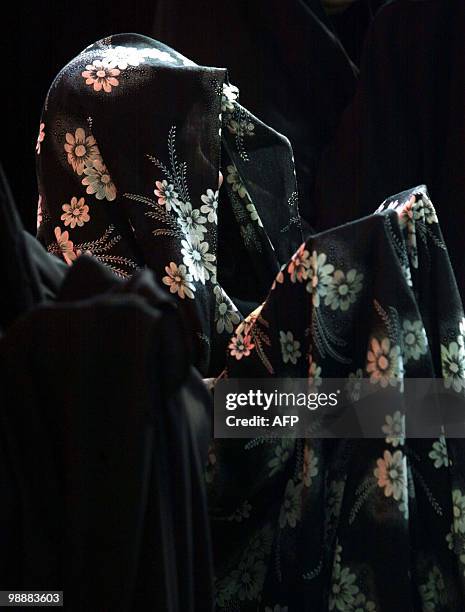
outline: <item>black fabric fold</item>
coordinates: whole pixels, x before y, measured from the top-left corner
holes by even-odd
[[[107,270],[96,261],[83,256],[73,269],[57,302],[42,305],[15,322],[0,342],[0,379],[2,482],[5,486],[1,522],[2,541],[0,581],[2,588],[64,590],[66,610],[140,610],[142,606],[175,612],[210,610],[212,603],[212,570],[210,541],[202,467],[205,459],[210,431],[210,397],[200,377],[191,369],[175,307],[157,289],[150,271],[135,275],[128,286],[114,278],[110,287]]]
[[[3,282],[2,289],[0,293],[0,335],[18,317],[29,310],[42,301],[48,296],[52,295],[59,285],[63,272],[63,264],[57,260],[53,261],[38,243],[24,231],[23,226],[16,209],[15,203],[2,167],[0,165],[0,257]]]

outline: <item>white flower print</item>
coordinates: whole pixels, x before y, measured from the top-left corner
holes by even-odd
[[[216,593],[215,598],[216,607],[221,609],[227,607],[230,601],[235,595],[237,591],[237,585],[234,581],[234,579],[237,574],[237,569],[233,573],[228,575],[220,581],[216,581],[215,588]]]
[[[214,191],[208,188],[206,194],[202,195],[201,198],[202,202],[204,202],[200,209],[201,212],[207,215],[208,222],[216,224],[218,220],[217,217],[219,191]]]
[[[158,60],[164,63],[172,63],[176,62],[176,58],[171,55],[168,52],[153,48],[143,48],[138,51],[142,57],[147,58]],[[184,65],[195,66],[195,63],[185,58],[182,58],[186,61],[183,61]]]
[[[265,577],[267,566],[264,560],[269,553],[272,541],[272,536],[270,527],[268,525],[259,532],[256,531],[249,540],[249,544],[242,555],[239,565],[229,574],[215,584],[217,606],[222,607],[229,607],[229,603],[232,599],[236,600],[256,600],[260,595]]]
[[[182,264],[179,266],[172,262],[164,268],[167,275],[162,278],[162,282],[169,287],[171,293],[176,293],[182,300],[186,297],[193,299],[194,297],[195,287],[192,282],[192,276],[187,271],[186,266]]]
[[[318,387],[322,384],[322,380],[321,376],[322,368],[314,361],[312,357],[310,357],[308,375],[308,381],[310,390],[314,389]]]
[[[459,392],[463,389],[465,389],[465,348],[456,342],[451,342],[448,347],[441,345],[441,357],[445,388],[452,388],[454,391]]]
[[[409,264],[403,263],[401,266],[403,275],[409,287],[413,287],[413,283],[411,274],[411,270]]]
[[[247,223],[246,225],[241,225],[240,230],[244,245],[245,245],[249,248],[253,249],[260,250],[260,243],[257,238],[256,231],[251,223]]]
[[[436,212],[432,203],[428,196],[423,192],[422,197],[423,209],[426,223],[431,224],[438,223],[438,218]]]
[[[333,566],[337,565],[342,563],[342,547],[337,540],[336,543],[334,554],[334,561]]]
[[[430,459],[434,462],[434,468],[448,467],[450,464],[449,456],[448,455],[446,442],[444,437],[440,437],[438,440],[433,443],[432,448],[428,455]]]
[[[359,368],[355,373],[350,373],[346,385],[346,391],[349,398],[351,402],[356,402],[360,399],[363,381],[363,370]]]
[[[329,285],[331,282],[331,276],[334,271],[334,266],[331,264],[326,262],[327,258],[326,254],[313,251],[311,256],[309,273],[308,275],[309,281],[306,286],[306,290],[312,295],[312,302],[314,307],[318,308],[320,305],[320,297],[325,297],[327,294]]]
[[[293,335],[291,331],[283,332],[285,331],[280,331],[280,338],[282,357],[284,363],[288,363],[290,361],[294,366],[297,362],[297,358],[301,357],[300,346],[300,342],[294,339]]]
[[[281,507],[279,519],[280,528],[284,528],[287,524],[292,528],[296,527],[297,523],[301,518],[301,501],[302,483],[296,484],[291,478],[287,484],[285,492],[284,501]]]
[[[176,207],[178,204],[178,194],[175,190],[174,185],[168,183],[165,179],[161,181],[156,181],[156,187],[153,193],[157,196],[159,204],[164,206],[168,212],[171,211],[172,207]]]
[[[405,358],[407,362],[409,359],[418,360],[420,356],[426,354],[427,350],[427,336],[422,321],[419,320],[415,321],[404,320],[403,325],[403,343]]]
[[[67,154],[68,163],[72,166],[73,169],[80,177],[84,172],[86,165],[91,165],[93,161],[97,159],[101,160],[99,150],[94,137],[90,135],[87,136],[83,128],[77,128],[74,134],[66,132],[64,148]]]
[[[385,449],[383,457],[377,460],[377,466],[374,471],[374,475],[377,480],[378,487],[383,488],[386,497],[392,497],[397,501],[403,500],[407,482],[406,473],[406,459],[400,450],[395,451],[393,454],[389,451]]]
[[[240,138],[246,137],[250,137],[254,135],[254,124],[247,118],[242,118],[238,120],[232,119],[228,122],[227,126],[230,132]]]
[[[238,598],[242,601],[247,600],[255,600],[258,596],[262,588],[266,570],[266,566],[263,560],[251,558],[242,561],[237,569],[232,574],[232,579],[236,585]]]
[[[434,566],[428,574],[427,582],[419,587],[419,591],[422,601],[424,612],[434,612],[444,607],[447,603],[448,598],[444,579],[438,567]]]
[[[342,612],[346,612],[353,609],[353,605],[355,600],[355,596],[359,593],[359,589],[356,583],[356,575],[350,572],[350,568],[346,567],[342,568],[340,564],[336,563],[333,570],[332,583],[329,598],[329,610],[336,610]]]
[[[234,102],[238,99],[239,91],[237,87],[231,84],[223,83],[222,91],[221,104],[221,109],[222,113],[234,111]]]
[[[214,293],[216,298],[215,319],[217,332],[222,333],[225,331],[232,334],[234,326],[240,322],[240,318],[237,309],[233,303],[228,297],[222,288],[217,284],[214,289]]]
[[[181,55],[179,52],[172,50],[176,55],[179,61],[185,66],[197,67],[196,66],[198,65],[196,63]]]
[[[452,493],[453,511],[453,532],[463,534],[465,534],[465,496],[460,489],[454,489]]]
[[[93,87],[94,91],[98,92],[102,90],[107,93],[111,92],[113,87],[119,86],[119,82],[116,77],[120,75],[120,70],[116,68],[113,63],[107,60],[96,60],[91,64],[86,66],[86,70],[82,72],[82,76],[85,80],[86,84]]]
[[[257,222],[257,223],[259,227],[263,227],[263,225],[255,206],[253,202],[250,200],[246,206],[247,211],[249,212],[250,218],[253,221]]]
[[[333,275],[327,289],[327,294],[325,298],[325,305],[330,306],[332,310],[336,310],[347,311],[351,305],[356,301],[357,294],[361,291],[362,287],[363,274],[359,273],[355,269],[351,269],[346,275],[342,270],[336,270]]]
[[[84,171],[85,176],[82,180],[82,184],[86,186],[86,192],[89,194],[95,194],[95,197],[99,200],[105,199],[109,201],[114,201],[116,198],[116,188],[104,163],[99,159],[95,159],[85,166]]]
[[[202,240],[204,235],[207,231],[205,224],[207,219],[201,215],[201,212],[197,209],[193,209],[190,202],[179,202],[179,213],[178,222],[184,234],[188,236]]]
[[[462,317],[462,318],[459,324],[459,334],[457,340],[458,344],[463,347],[465,346],[465,317]]]
[[[247,548],[248,554],[253,557],[265,558],[271,549],[273,540],[273,531],[268,523],[264,527],[258,531],[254,531],[253,535],[250,537],[249,544]]]
[[[290,443],[289,439],[283,438],[278,443],[275,447],[275,456],[269,460],[268,465],[270,469],[269,475],[270,477],[283,470],[289,459],[291,455]]]
[[[457,537],[455,533],[454,534],[453,525],[451,530],[452,531],[448,533],[445,538],[448,545],[449,550],[452,550],[457,553],[459,552],[459,549],[457,545]]]
[[[121,70],[126,70],[130,66],[137,67],[143,60],[143,56],[136,47],[132,47],[116,46],[103,50],[103,60],[107,62],[108,64]]]
[[[364,594],[360,593],[356,596],[354,603],[354,612],[376,612],[376,607],[374,602],[367,600]]]
[[[426,207],[425,210],[425,219],[428,224],[438,223],[438,218],[435,210],[433,206],[431,204],[431,207]]]
[[[371,340],[370,347],[367,354],[367,364],[366,369],[372,383],[379,383],[383,388],[388,386],[389,384],[395,386],[403,374],[403,366],[399,346],[391,346],[391,342],[388,338],[384,338],[380,341],[373,337]]]
[[[405,439],[405,416],[400,411],[396,411],[393,415],[387,415],[385,418],[386,423],[382,428],[383,433],[386,435],[385,442],[392,445],[394,448],[404,443]]]
[[[203,284],[210,279],[210,273],[216,273],[216,268],[214,263],[216,259],[215,255],[209,253],[209,246],[207,242],[201,242],[198,237],[189,237],[181,241],[182,248],[181,252],[183,256],[183,262],[188,268],[190,273],[195,281],[199,281]]]
[[[404,494],[404,495],[398,506],[398,508],[402,515],[405,520],[408,520],[409,516],[409,507],[407,495]]]
[[[226,180],[231,186],[232,190],[238,194],[241,199],[249,195],[246,188],[242,182],[237,169],[235,165],[227,165],[227,176]]]
[[[399,204],[398,200],[392,201],[388,204],[388,200],[385,200],[375,211],[375,213],[384,212],[382,211],[393,209],[398,209]],[[398,210],[398,214],[400,214]]]

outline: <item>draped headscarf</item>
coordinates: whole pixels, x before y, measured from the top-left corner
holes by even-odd
[[[145,265],[154,270],[161,285],[177,297],[197,356],[194,362],[204,374],[219,372],[224,362],[224,349],[235,324],[264,299],[273,277],[301,242],[295,174],[290,143],[238,104],[238,89],[228,83],[226,69],[201,67],[161,43],[135,33],[108,37],[86,48],[58,74],[47,95],[41,120],[37,151],[39,198],[38,238],[53,252],[70,264],[83,253],[90,254],[120,276],[126,277]],[[224,186],[218,190],[220,170],[224,177]]]

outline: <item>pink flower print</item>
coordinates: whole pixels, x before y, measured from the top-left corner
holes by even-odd
[[[37,214],[37,230],[38,230],[41,224],[43,219],[42,206],[42,197],[40,194],[38,199]]]
[[[174,185],[170,184],[165,180],[161,181],[156,181],[155,185],[156,185],[154,192],[158,199],[158,204],[165,206],[167,211],[171,211],[172,205],[178,205],[178,194],[175,190]]]
[[[39,133],[37,139],[36,146],[36,150],[37,154],[40,154],[41,150],[41,144],[44,140],[45,136],[45,130],[44,132],[45,125],[44,123],[40,123]]]
[[[85,200],[82,196],[79,200],[75,197],[72,197],[70,204],[66,203],[61,207],[64,212],[61,216],[61,220],[64,221],[64,225],[73,228],[77,226],[81,227],[90,220],[89,212],[89,206],[85,205]]]
[[[251,351],[256,346],[251,342],[251,338],[249,335],[243,336],[240,333],[233,337],[228,347],[230,350],[230,355],[235,357],[238,361],[243,357],[249,356]]]
[[[64,259],[68,265],[71,265],[73,261],[77,258],[77,254],[74,251],[74,247],[73,242],[69,239],[69,235],[68,231],[62,232],[60,227],[56,227],[54,232],[58,247],[58,251],[62,254]]]
[[[94,137],[91,135],[87,136],[83,128],[77,128],[74,134],[70,133],[66,133],[66,143],[64,144],[64,148],[67,154],[68,162],[72,167],[75,172],[79,175],[83,175],[86,165],[91,165],[93,161],[100,158],[100,153]]]
[[[300,247],[297,251],[293,256],[288,266],[288,272],[290,276],[291,282],[301,282],[308,277],[310,265],[310,256],[309,252],[305,247],[305,243],[300,246]]]
[[[96,92],[103,90],[107,93],[111,92],[112,88],[118,86],[119,82],[116,77],[120,75],[120,70],[114,67],[113,63],[107,60],[96,60],[91,64],[86,66],[86,70],[82,72],[82,77],[85,78],[86,85],[91,85]]]

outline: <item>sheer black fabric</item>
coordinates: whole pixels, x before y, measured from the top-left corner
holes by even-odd
[[[407,612],[431,610],[460,612],[464,607],[465,493],[463,439],[411,439],[402,433],[402,409],[395,402],[380,429],[380,439],[325,440],[310,438],[213,439],[206,470],[216,564],[216,604],[218,610],[358,611]],[[465,383],[465,317],[436,213],[423,186],[390,197],[370,216],[310,237],[277,276],[265,303],[235,328],[224,375],[233,378],[308,378],[310,390],[317,391],[324,378],[346,378],[340,392],[355,398],[362,379],[380,387],[391,385],[401,388],[405,378],[443,378],[445,385],[462,395]]]
[[[289,141],[255,117],[238,103],[239,90],[227,81],[225,69],[201,67],[169,47],[141,35],[121,34],[99,41],[84,50],[58,74],[45,101],[37,159],[40,200],[38,238],[49,250],[70,264],[86,252],[124,278],[145,265],[152,269],[161,285],[175,296],[194,352],[193,361],[203,375],[219,375],[224,364],[224,352],[232,326],[265,298],[268,288],[281,265],[291,256],[302,240],[293,157]],[[219,193],[220,171],[225,181]]]

